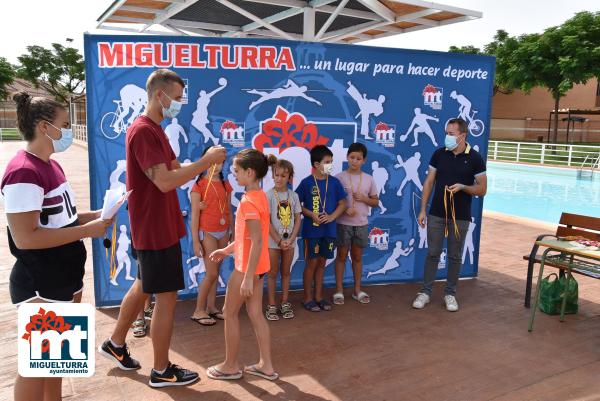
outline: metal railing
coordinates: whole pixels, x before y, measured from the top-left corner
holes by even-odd
[[[506,161],[539,164],[547,164],[563,166],[571,166],[578,167],[583,164],[586,157],[595,159],[600,152],[600,146],[588,145],[556,144],[529,142],[495,141],[489,141],[488,150],[488,160]]]
[[[600,154],[595,158],[591,155],[587,155],[582,163],[578,169],[578,178],[586,178],[593,179],[594,172],[600,165]],[[589,166],[588,163],[588,158],[589,160]]]
[[[74,138],[83,142],[87,142],[87,125],[73,124],[72,127]]]

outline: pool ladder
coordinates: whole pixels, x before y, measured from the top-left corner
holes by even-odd
[[[578,170],[577,177],[580,179],[588,179],[592,180],[594,173],[596,169],[600,168],[600,153],[595,159],[588,154],[585,158]],[[589,159],[589,165],[587,164]]]

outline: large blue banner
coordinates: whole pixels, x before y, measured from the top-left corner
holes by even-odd
[[[205,147],[217,143],[227,147],[230,157],[242,148],[253,147],[293,162],[295,167],[294,187],[311,172],[309,149],[318,144],[325,144],[334,152],[334,175],[347,168],[346,153],[351,142],[362,142],[368,147],[368,159],[363,170],[374,177],[381,201],[369,217],[370,245],[364,254],[363,284],[420,281],[427,248],[426,231],[415,222],[430,158],[436,148],[443,146],[445,124],[451,118],[460,116],[469,122],[469,143],[486,158],[495,60],[490,57],[349,45],[325,44],[288,41],[159,36],[85,35],[85,50],[88,112],[88,133],[92,208],[102,208],[105,190],[125,188],[125,137],[127,128],[144,109],[147,99],[145,81],[155,68],[170,68],[185,80],[184,105],[178,118],[163,121],[163,128],[179,161],[198,160]],[[116,271],[110,272],[110,259],[100,239],[93,242],[95,295],[97,306],[118,305],[137,274],[137,266],[132,256],[128,212],[124,208],[118,213],[115,260]],[[190,231],[190,182],[177,190],[189,235],[181,240],[187,287],[179,293],[182,298],[194,297],[205,272],[203,261],[194,256]],[[471,277],[477,274],[482,198],[473,201],[473,218],[466,239],[461,276]],[[298,239],[292,270],[292,288],[301,288],[304,263],[304,241]],[[233,207],[237,207],[243,189],[237,186],[230,169],[230,158],[222,170],[234,189]],[[227,258],[222,266],[218,289],[222,293],[233,267],[231,258]],[[333,260],[329,260],[325,285],[334,284]],[[438,271],[440,279],[446,275],[446,256],[443,250]],[[353,279],[349,259],[343,281],[348,284]],[[265,191],[273,186],[269,173],[263,183]]]

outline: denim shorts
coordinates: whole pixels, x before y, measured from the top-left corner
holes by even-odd
[[[367,248],[369,245],[369,230],[368,225],[358,226],[350,226],[337,223],[337,234],[336,243],[338,247],[340,246],[347,247],[351,245],[355,245],[361,248]]]

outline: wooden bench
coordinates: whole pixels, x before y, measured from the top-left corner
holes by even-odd
[[[550,237],[581,236],[594,241],[600,241],[600,218],[566,213],[562,213],[557,230],[555,234],[543,234],[537,237],[536,242],[545,238]],[[530,303],[532,282],[533,270],[536,263],[540,264],[541,257],[538,253],[538,245],[534,245],[529,255],[524,255],[523,259],[528,261],[528,266],[524,306],[530,308]],[[560,269],[560,275],[564,274],[564,269],[550,262],[546,262],[545,266],[555,267]],[[583,271],[573,270],[573,273],[588,275]]]

